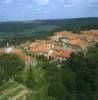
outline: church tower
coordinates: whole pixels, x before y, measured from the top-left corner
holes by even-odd
[[[7,44],[5,48],[5,53],[11,53],[13,48],[9,46],[9,45],[8,41]]]

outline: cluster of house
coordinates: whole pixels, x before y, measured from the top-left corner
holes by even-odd
[[[53,36],[51,36],[44,40],[37,40],[33,42],[27,42],[21,45],[21,47],[23,47],[27,52],[31,52],[31,53],[39,55],[43,55],[48,58],[53,58],[59,60],[66,60],[66,58],[70,57],[71,53],[74,52],[80,52],[82,50],[86,52],[87,52],[87,47],[95,44],[98,40],[98,30],[91,30],[87,31],[81,31],[81,33],[79,34],[77,34],[70,32],[67,31],[55,32]]]
[[[53,58],[59,60],[57,59],[64,60],[68,57],[69,57],[72,51],[71,49],[67,50],[69,49],[64,49],[61,44],[59,44],[51,43],[50,41],[46,40],[42,41],[44,40],[40,41],[38,41],[34,43],[31,44],[28,50],[28,52],[34,53],[38,55],[43,55],[48,58]]]
[[[87,50],[87,46],[88,47],[95,44],[97,41],[98,43],[98,30],[90,30],[88,31],[81,31],[80,34],[77,34],[70,32],[67,31],[55,32],[53,36],[51,36],[44,40],[37,40],[33,42],[27,41],[27,42],[20,45],[20,47],[22,47],[25,51],[26,52],[32,53],[38,55],[42,55],[48,58],[51,58],[62,61],[62,60],[66,60],[72,53],[73,52],[75,52],[76,53],[81,51],[82,49],[86,54]],[[3,52],[8,53],[12,52],[13,53],[19,54],[21,59],[26,60],[24,61],[29,61],[30,64],[30,62],[32,58],[33,57],[28,56],[24,54],[23,55],[23,50],[14,48],[13,47],[9,47],[8,43],[6,48],[1,48],[0,51],[0,55]]]

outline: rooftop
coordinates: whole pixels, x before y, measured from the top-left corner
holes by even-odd
[[[66,58],[67,58],[71,55],[72,51],[53,51],[49,56],[53,58],[61,57]]]

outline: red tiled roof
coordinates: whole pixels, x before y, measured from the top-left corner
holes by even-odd
[[[50,56],[51,57],[55,58],[58,57],[62,57],[67,58],[71,55],[72,51],[55,51],[51,53]]]
[[[0,54],[3,54],[4,52],[4,48],[0,48]]]
[[[12,53],[14,53],[18,54],[24,52],[20,49],[14,48],[12,49]]]
[[[95,42],[98,43],[98,39],[96,39]]]
[[[48,44],[41,44],[36,47],[34,47],[28,50],[31,52],[37,53],[38,52],[48,52]]]
[[[55,32],[54,35],[57,36],[65,36],[66,32],[67,31],[62,31],[60,32]]]
[[[70,44],[79,46],[81,48],[85,48],[85,46],[84,42],[79,39],[74,39],[76,40],[70,40],[69,43]]]
[[[22,55],[19,57],[23,60],[31,60],[33,58],[31,56],[23,55]]]

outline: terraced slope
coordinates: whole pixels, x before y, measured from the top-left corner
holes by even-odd
[[[13,81],[9,81],[9,82],[5,84],[1,87],[0,88],[0,100],[21,100],[25,100],[25,96],[29,93],[28,89],[24,86],[17,83]],[[22,99],[20,99],[20,98],[21,98]]]

